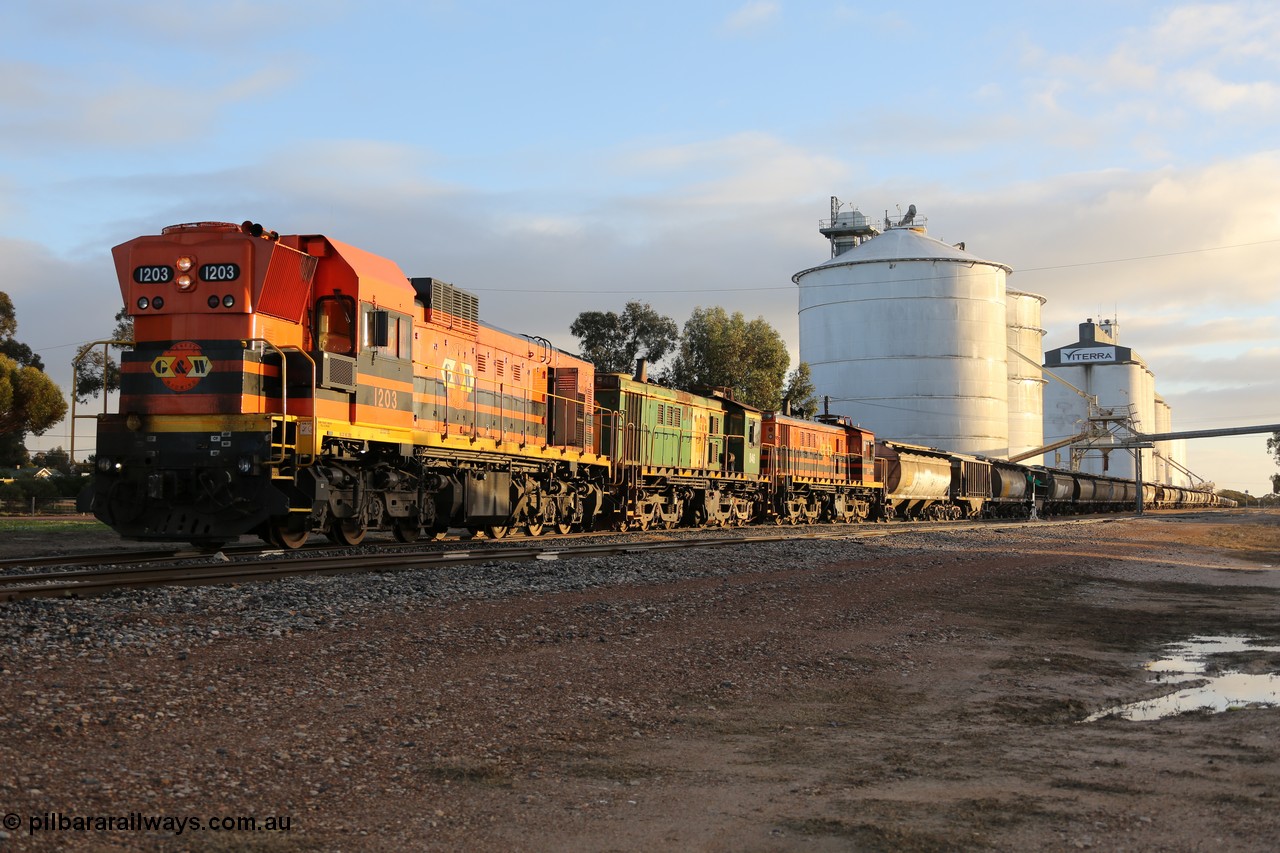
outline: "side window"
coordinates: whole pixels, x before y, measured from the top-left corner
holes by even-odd
[[[402,358],[410,358],[412,350],[412,323],[409,317],[369,305],[362,305],[363,324],[361,345],[363,349],[377,348],[381,355]]]
[[[389,315],[387,311],[377,309],[369,305],[361,304],[362,320],[361,349],[380,348],[385,349],[389,341]]]
[[[354,323],[355,309],[354,301],[350,297],[332,296],[317,300],[315,325],[318,348],[323,351],[337,354],[350,355],[353,351],[355,327]]]

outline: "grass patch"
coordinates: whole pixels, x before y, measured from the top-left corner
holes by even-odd
[[[110,532],[109,528],[95,518],[84,518],[78,517],[61,519],[10,517],[0,517],[0,533],[34,533],[43,534],[63,532]]]
[[[1109,794],[1142,796],[1150,792],[1124,785],[1105,782],[1092,779],[1085,780],[1073,779],[1058,779],[1051,782],[1052,787],[1060,789],[1096,792]]]
[[[438,763],[429,765],[420,769],[421,776],[438,782],[467,783],[491,787],[512,787],[513,781],[510,772],[500,767],[486,764]]]
[[[1014,697],[993,702],[988,708],[988,712],[998,717],[1014,722],[1027,725],[1046,725],[1078,722],[1090,713],[1089,707],[1083,702],[1076,700],[1027,697]]]
[[[813,837],[834,837],[850,841],[850,849],[878,853],[889,853],[893,851],[910,851],[914,853],[939,853],[963,849],[955,842],[933,834],[905,829],[901,827],[884,827],[868,822],[855,823],[838,819],[823,818],[786,819],[778,825],[782,829],[802,836]]]

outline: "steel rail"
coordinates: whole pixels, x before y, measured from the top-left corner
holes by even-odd
[[[39,597],[81,597],[97,595],[118,589],[179,585],[205,585],[261,581],[293,576],[409,571],[498,562],[574,559],[703,547],[716,547],[827,539],[857,540],[915,533],[937,533],[1016,528],[1102,523],[1127,517],[1110,516],[1094,518],[1031,522],[992,522],[949,524],[924,523],[839,530],[803,531],[789,527],[785,533],[659,540],[523,547],[498,547],[425,553],[382,552],[370,554],[347,554],[317,557],[284,556],[277,550],[267,559],[257,562],[231,562],[228,558],[205,565],[164,565],[147,568],[82,570],[0,576],[0,599],[11,601]]]

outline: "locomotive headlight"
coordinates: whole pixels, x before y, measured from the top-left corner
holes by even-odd
[[[139,310],[145,310],[149,307],[150,303],[148,297],[144,296],[138,298],[137,303],[136,303]]]
[[[136,413],[129,413],[126,417],[126,427],[131,431],[137,432],[142,427],[142,418]]]
[[[96,461],[96,466],[98,471],[103,474],[109,473],[113,468],[112,461],[108,458],[99,456]]]
[[[234,307],[235,303],[235,297],[229,293],[228,295],[224,296],[222,300],[222,305],[226,308],[230,308]]]
[[[189,292],[193,290],[195,286],[195,282],[193,278],[190,274],[182,274],[176,277],[176,281],[177,289],[182,292]]]
[[[180,256],[177,260],[175,265],[180,272],[189,272],[194,264],[194,259],[189,256]]]
[[[216,309],[219,304],[219,298],[215,295],[210,295],[207,300],[208,307],[212,309]]]
[[[159,310],[163,308],[164,304],[164,300],[162,296],[157,296],[152,299],[151,305],[155,310]]]
[[[247,475],[251,473],[254,466],[254,462],[252,458],[248,456],[241,456],[237,461],[237,468],[241,474]]]

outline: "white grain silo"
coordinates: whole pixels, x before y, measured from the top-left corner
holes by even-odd
[[[1009,425],[1005,283],[1011,268],[967,253],[962,244],[951,245],[927,236],[913,206],[897,223],[886,220],[883,234],[867,222],[846,251],[792,276],[799,289],[800,360],[809,363],[817,393],[831,397],[831,412],[849,416],[884,437],[961,452],[1005,457],[1009,446]],[[833,198],[833,220],[819,227],[833,242],[847,230],[836,217],[837,204]]]
[[[1153,482],[1164,484],[1171,484],[1173,469],[1170,464],[1172,457],[1172,442],[1166,440],[1155,443],[1156,458],[1154,460],[1154,474],[1148,478]],[[1173,432],[1171,408],[1158,394],[1155,399],[1155,428],[1153,432],[1160,434]]]
[[[1042,372],[1044,330],[1041,326],[1041,310],[1046,300],[1042,296],[1006,288],[1006,313],[1008,356],[1008,394],[1009,456],[1017,455],[1044,445],[1043,389],[1046,382]],[[1024,464],[1033,465],[1043,464],[1043,454],[1023,459]]]

